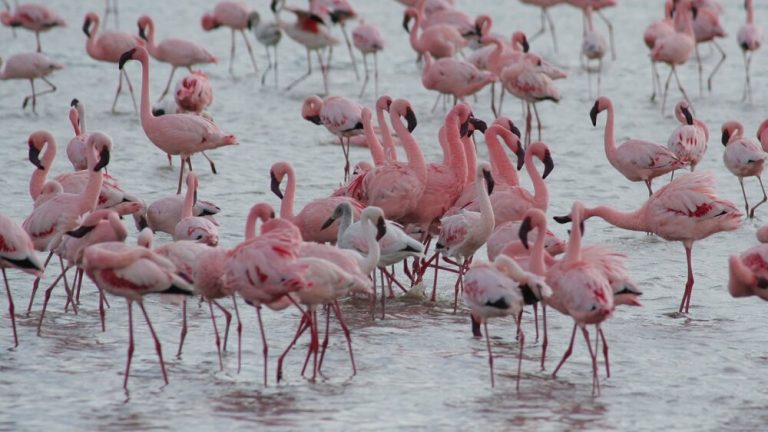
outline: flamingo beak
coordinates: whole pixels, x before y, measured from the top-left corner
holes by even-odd
[[[145,28],[140,25],[138,25],[139,30],[138,34],[140,38],[146,41],[148,40],[146,35],[145,32]]]
[[[324,25],[326,24],[323,18],[315,14],[311,14],[310,17],[311,20]]]
[[[122,54],[119,60],[119,69],[123,69],[124,64],[129,60],[133,59],[133,56],[136,51],[136,47]]]
[[[100,171],[101,169],[106,167],[108,164],[110,160],[110,153],[109,148],[105,147],[101,150],[100,154],[100,158],[98,162],[95,166],[94,168],[94,172]]]
[[[730,133],[728,129],[724,129],[722,132],[722,134],[721,141],[724,146],[727,146],[728,143],[730,138]]]
[[[528,234],[532,229],[532,221],[531,217],[526,217],[522,222],[519,229],[519,237],[523,245],[527,249],[529,249],[528,238]]]
[[[410,32],[409,25],[410,21],[410,17],[407,13],[404,17],[402,24],[402,25],[406,32]]]
[[[472,116],[472,117],[469,118],[469,123],[473,126],[475,130],[479,130],[481,133],[485,133],[487,129],[487,125],[485,121],[476,118]]]
[[[590,112],[590,118],[594,127],[596,125],[597,116],[599,112],[599,103],[597,100]]]
[[[378,241],[382,238],[383,238],[386,233],[386,223],[384,218],[380,217],[377,222],[377,227],[376,225],[377,231],[376,240]]]
[[[317,125],[322,125],[322,123],[321,119],[319,115],[311,115],[313,116],[309,116],[305,117],[305,120],[309,121]]]
[[[486,182],[486,183],[487,188],[489,196],[491,194],[494,188],[495,184],[494,180],[490,171],[486,170],[483,170],[483,176]]]
[[[69,231],[65,233],[67,235],[74,238],[81,238],[88,234],[90,232],[96,227],[95,225],[91,226],[86,226],[84,225],[79,227],[74,230]]]
[[[270,5],[270,9],[271,9],[273,13],[277,13],[277,7],[279,0],[272,0],[272,1]]]
[[[524,53],[528,53],[530,48],[529,41],[528,43],[527,37],[523,37],[522,42],[523,51]]]
[[[460,130],[459,130],[461,138],[468,136],[469,132],[469,121],[465,122],[460,125]]]
[[[572,222],[572,219],[570,215],[565,215],[567,216],[554,216],[553,218],[556,222],[560,224],[564,224]]]
[[[686,122],[689,125],[693,125],[693,117],[688,107],[682,107],[681,110],[684,116],[685,116]]]
[[[46,170],[39,159],[40,150],[38,149],[30,142],[29,145],[29,149],[28,156],[31,163],[41,170]]]
[[[273,172],[270,172],[271,182],[271,191],[282,200],[284,198],[283,194],[280,189],[280,183]]]
[[[524,165],[525,161],[525,151],[522,145],[521,146],[518,140],[517,150],[516,148],[517,165],[517,169],[518,171],[522,169]]]
[[[77,107],[79,103],[79,100],[77,98],[73,98],[70,105],[72,107]]]
[[[331,226],[336,220],[333,216],[331,216],[322,224],[321,229],[322,230],[324,230]]]
[[[511,120],[509,122],[508,120],[509,126],[509,130],[518,137],[519,140],[521,137],[521,133],[519,129],[515,126]]]
[[[545,154],[543,162],[544,162],[545,168],[542,177],[542,179],[546,179],[549,174],[553,171],[554,167],[554,162],[549,151],[548,150]]]
[[[409,107],[406,112],[406,115],[405,115],[407,122],[408,131],[412,133],[415,129],[417,126],[417,119],[415,114],[411,108]]]
[[[91,20],[88,18],[86,18],[83,25],[82,29],[88,38],[90,38],[90,30]]]

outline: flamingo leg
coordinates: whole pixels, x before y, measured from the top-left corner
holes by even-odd
[[[684,295],[680,306],[679,313],[688,313],[688,310],[690,302],[690,297],[692,293],[692,289],[694,284],[694,276],[693,276],[691,259],[692,253],[692,243],[684,242],[686,252],[686,256],[688,272]]]
[[[181,193],[182,184],[184,171],[184,165],[186,160],[188,159],[184,157],[186,156],[180,155],[181,164],[180,165],[180,172],[177,191],[177,195]]]
[[[749,205],[744,186],[743,181],[743,177],[738,177],[738,178],[742,192],[745,204],[745,214],[750,216],[751,219],[752,215],[749,210]]]
[[[378,98],[379,91],[378,76],[378,65],[377,52],[373,52],[374,64],[374,81],[375,93],[375,97]]]
[[[174,75],[177,68],[177,66],[173,66],[170,73],[167,83],[165,87],[158,100],[158,102],[163,100],[164,97],[168,94],[172,81]]]
[[[104,293],[99,287],[99,312],[102,332],[105,332],[105,311],[104,307],[105,299]]]
[[[32,291],[29,302],[28,307],[26,314],[28,316],[30,313],[33,302],[36,292],[39,287],[40,277],[36,277],[33,283]],[[46,269],[54,253],[53,251],[50,251],[43,265],[43,269]]]
[[[126,71],[124,69],[122,72],[125,76],[125,80],[129,90],[129,92],[131,96],[135,114],[136,113],[138,113],[138,108],[135,97],[132,84],[128,75]]]
[[[287,91],[291,90],[294,86],[298,84],[310,76],[312,72],[311,61],[311,54],[309,49],[306,50],[307,58],[307,64],[308,68],[306,73],[298,78],[288,85],[285,89]]]
[[[715,75],[726,59],[726,54],[724,50],[720,46],[713,38],[712,43],[716,48],[720,52],[721,56],[720,60],[710,74],[707,81],[708,90],[711,92],[712,90],[712,81]]]
[[[186,298],[182,300],[182,313],[183,317],[182,322],[179,345],[176,357],[180,359],[181,357],[184,342],[188,331],[187,324],[187,303]],[[214,325],[215,328],[215,322]],[[217,336],[218,339],[218,333]]]
[[[596,355],[595,351],[593,351],[587,328],[583,326],[582,330],[589,352],[592,361],[593,383],[593,394],[598,394],[598,396],[600,392],[599,385],[599,379],[597,369],[597,362]]]
[[[41,329],[42,323],[49,300],[53,289],[64,276],[69,267],[65,268],[50,286],[46,289],[45,294],[43,307],[40,316],[38,323],[37,330],[37,335],[40,336],[41,334]]]
[[[14,347],[18,347],[18,339],[16,326],[15,315],[15,309],[13,300],[6,275],[5,268],[2,268],[2,273],[8,300],[9,304],[9,308],[8,308],[12,326],[14,341]]]
[[[369,80],[369,70],[367,60],[367,54],[363,54],[363,58],[364,70],[365,74],[363,83],[358,98],[362,98],[365,93],[365,90]]]
[[[768,201],[768,196],[766,193],[761,177],[759,175],[757,176],[756,176],[760,184],[762,192],[763,192],[763,199],[755,205],[752,208],[749,214],[749,218],[754,218],[754,214],[757,207]]]
[[[267,386],[268,360],[268,346],[264,329],[264,327],[260,311],[261,311],[261,306],[257,306],[256,309],[262,343],[263,359],[264,363],[263,370],[264,385]]]
[[[131,363],[134,351],[134,342],[133,325],[132,302],[131,300],[127,300],[128,310],[129,332],[129,341],[128,345],[126,366],[124,376],[124,381],[123,388],[127,391],[127,385]]]
[[[542,7],[541,10],[540,18],[541,22],[541,26],[539,30],[531,36],[527,39],[532,42],[534,40],[538,37],[546,32],[546,22],[545,24],[546,16],[546,8]]]
[[[329,48],[329,52],[328,56],[327,61],[324,61],[322,55],[321,50],[317,50],[317,54],[318,60],[320,67],[323,80],[324,90],[324,94],[327,95],[329,94],[328,85],[328,73],[330,61],[332,53],[332,48]]]
[[[244,30],[240,30],[240,32],[244,41],[249,54],[249,56],[253,66],[255,74],[258,76],[258,68],[252,48],[251,44],[247,37],[247,36]]]
[[[281,354],[278,359],[277,368],[277,382],[279,383],[283,376],[282,372],[283,368],[282,369],[283,362],[285,357],[295,344],[301,335],[305,332],[309,325],[309,320],[306,313],[302,312],[301,320],[298,327],[293,339],[286,348]]]
[[[609,43],[611,48],[612,60],[616,60],[616,53],[614,39],[613,25],[604,15],[601,10],[597,10],[597,14],[604,22],[608,28],[609,34]]]
[[[610,372],[609,353],[609,349],[606,338],[602,329],[599,325],[596,325],[597,331],[603,343],[603,352],[604,360],[606,364],[606,372],[607,378],[610,378]],[[597,348],[597,342],[596,345]]]
[[[516,382],[516,390],[518,393],[520,389],[521,371],[523,357],[523,353],[525,341],[525,337],[524,333],[521,329],[519,332],[519,345],[518,366]],[[518,328],[520,327],[518,320]]]
[[[329,342],[330,313],[330,306],[331,305],[327,304],[322,307],[326,313],[325,333],[323,342],[321,346],[320,356],[319,361],[318,367],[318,371],[321,371],[322,366],[325,353],[327,349]]]
[[[265,46],[265,50],[268,61],[268,65],[261,77],[261,86],[265,85],[265,80],[267,75],[270,70],[272,70],[273,66],[271,58],[269,51],[269,46]]]
[[[695,43],[695,51],[697,63],[699,88],[699,96],[701,96],[703,92],[703,67],[700,56],[699,49],[699,43]]]
[[[539,336],[539,332],[538,311],[538,303],[534,303],[533,305],[534,315],[534,320],[536,335],[536,342],[538,342]]]
[[[215,340],[220,368],[220,371],[223,371],[223,366],[221,344],[219,333],[211,300],[209,300],[208,303],[210,314],[215,336]]]
[[[537,110],[537,106],[534,102],[532,105],[534,113],[536,118],[537,124],[537,140],[541,142],[541,136],[542,126],[539,114]]]
[[[541,370],[545,370],[545,364],[546,354],[548,343],[547,321],[546,318],[546,305],[542,303],[542,310],[543,332],[542,352],[541,359]]]
[[[155,344],[155,348],[159,361],[164,381],[167,386],[168,383],[167,374],[162,354],[161,344],[152,325],[151,321],[146,311],[142,301],[138,301],[138,304],[141,310],[149,329]]]
[[[217,172],[215,164],[213,160],[203,151],[200,152],[209,163],[211,170],[213,174],[217,174]],[[190,164],[191,164],[191,158],[187,160],[190,161]],[[191,170],[191,166],[190,166],[190,170]]]
[[[745,74],[746,78],[743,96],[741,101],[747,101],[751,102],[751,85],[750,70],[751,64],[752,52],[750,51],[742,50],[743,54],[745,67]]]
[[[488,361],[490,370],[491,382],[492,387],[495,387],[494,368],[494,364],[492,351],[490,341],[489,334],[487,328],[487,321],[483,323],[486,338],[486,342],[489,359]]]
[[[348,50],[350,58],[352,63],[356,78],[359,82],[360,76],[358,70],[355,56],[353,51],[351,42],[346,29],[345,23],[341,22],[339,25],[342,31]]]
[[[277,46],[276,44],[273,48],[274,52],[274,69],[273,73],[274,77],[274,82],[276,89],[278,86],[278,51]]]
[[[662,103],[661,110],[663,116],[665,111],[665,106],[669,87],[674,69],[675,68],[671,68],[667,79],[665,83],[664,90],[662,94]]]
[[[235,51],[235,30],[231,28],[231,43],[230,54],[229,71],[230,75],[234,75],[233,70],[233,66]]]
[[[575,339],[575,337],[577,326],[575,322],[573,326],[572,334],[569,345],[565,353],[552,375],[553,378],[555,378],[557,373],[572,353],[573,346]]]
[[[40,53],[41,51],[42,53],[40,40],[40,36],[39,32],[35,32],[36,42],[37,46],[36,47],[36,52]]]
[[[345,161],[344,170],[344,180],[345,184],[348,181],[350,172],[349,155],[349,149],[348,145],[345,145],[343,136],[339,136],[339,140],[342,150]]]
[[[343,318],[343,316],[337,301],[335,301],[330,305],[333,311],[338,320],[344,334],[347,343],[350,356],[350,361],[352,366],[353,376],[356,375],[356,367],[353,350],[352,348],[351,335],[350,331],[346,323]]]
[[[111,110],[114,115],[116,112],[116,106],[119,96],[122,91],[123,80],[125,75],[124,71],[122,69],[119,73],[119,80],[112,106]]]
[[[235,295],[233,293],[232,297],[235,313],[237,321],[238,355],[237,353],[238,361],[238,365],[237,372],[239,373],[241,369],[241,351],[242,329],[242,323],[239,312]],[[225,336],[225,341],[227,340]],[[226,341],[225,345],[226,346]]]
[[[652,84],[653,90],[651,98],[650,97],[651,103],[655,101],[657,94],[657,88],[660,93],[660,79],[656,63],[655,61],[651,60]]]
[[[215,300],[210,301],[224,314],[225,318],[225,331],[223,347],[223,351],[226,351],[228,336],[232,318],[232,314],[225,308]]]
[[[679,89],[685,99],[692,108],[692,104],[687,94],[682,85],[678,75],[677,72],[676,68],[673,64],[672,69],[672,71]]]

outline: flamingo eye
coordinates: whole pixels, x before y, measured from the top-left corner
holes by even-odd
[[[597,305],[592,305],[591,309],[589,310],[591,311],[595,311],[597,309]]]

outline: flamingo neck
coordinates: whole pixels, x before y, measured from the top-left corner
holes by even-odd
[[[525,166],[528,174],[532,181],[534,192],[534,206],[546,213],[548,206],[548,189],[533,160],[534,151],[528,151],[525,156]]]
[[[427,174],[426,163],[423,154],[420,149],[418,144],[408,130],[403,124],[398,114],[393,109],[390,115],[393,128],[400,138],[405,151],[409,167],[414,170],[422,184],[426,183]]]
[[[80,214],[81,214],[87,211],[92,211],[97,205],[103,181],[103,175],[102,170],[94,171],[94,168],[97,162],[94,147],[90,145],[87,149],[87,158],[88,162],[87,166],[88,172],[88,181],[86,186],[80,194]]]
[[[609,104],[607,110],[607,118],[606,125],[604,131],[604,145],[606,156],[609,161],[613,161],[616,156],[616,147],[614,127],[614,109],[612,104]]]
[[[602,218],[607,222],[619,228],[635,231],[649,232],[650,230],[642,208],[635,211],[627,212],[622,212],[606,206],[600,206],[587,210],[585,214],[585,219],[594,216]]]
[[[146,26],[147,28],[147,34],[146,32],[147,40],[146,47],[148,52],[154,57],[157,58],[158,51],[158,47],[156,43],[155,36],[155,29],[153,21],[148,21]]]
[[[460,137],[458,119],[456,116],[451,116],[446,127],[445,136],[447,142],[448,158],[447,165],[455,175],[457,180],[462,184],[466,184],[467,172],[467,164],[463,149],[463,144]]]
[[[490,42],[494,45],[494,49],[490,55],[488,63],[489,69],[493,72],[498,75],[501,69],[500,61],[503,50],[503,46],[502,42],[497,38],[493,38]]]
[[[414,15],[414,24],[409,33],[409,40],[411,45],[414,50],[418,52],[423,54],[426,50],[422,42],[418,37],[417,32],[422,22],[421,13]]]
[[[147,58],[145,57],[139,59],[142,67],[142,82],[140,106],[140,114],[142,126],[146,133],[147,130],[152,129],[156,119],[152,113],[150,104],[149,87],[149,67]]]
[[[76,111],[77,111],[78,115],[78,122],[79,132],[76,134],[78,135],[87,133],[86,122],[85,110],[82,104],[78,104]]]
[[[542,276],[546,276],[545,253],[545,249],[544,249],[546,237],[546,223],[542,221],[534,226],[537,228],[537,237],[530,254],[530,269],[532,273]]]
[[[359,263],[361,271],[365,274],[369,274],[373,272],[377,266],[380,258],[380,247],[378,242],[375,237],[374,222],[367,214],[361,221],[362,225],[362,229],[365,236],[368,247],[368,253]]]
[[[503,148],[499,140],[499,133],[495,131],[486,135],[486,143],[488,150],[489,157],[492,168],[492,172],[495,178],[503,179],[505,184],[512,185],[518,185],[519,181],[514,166]]]
[[[480,221],[482,232],[487,232],[488,236],[493,231],[495,224],[494,214],[487,188],[486,187],[486,181],[483,179],[476,179],[476,192],[478,197],[481,219]]]
[[[245,227],[245,233],[244,231],[246,241],[251,240],[255,238],[257,234],[256,229],[256,224],[259,217],[259,209],[254,206],[249,212]]]
[[[564,255],[561,262],[575,262],[581,260],[581,240],[582,236],[581,227],[583,220],[580,212],[575,212],[572,216],[571,230],[568,244]],[[539,236],[543,238],[544,234],[540,229]]]
[[[386,159],[383,149],[373,129],[370,116],[363,116],[363,125],[365,137],[375,166],[383,164]]]
[[[188,184],[182,208],[181,217],[182,219],[187,218],[193,216],[194,196],[196,192],[197,186],[197,182],[193,180],[189,182],[191,184]]]
[[[446,135],[445,127],[441,126],[438,133],[438,141],[443,152],[443,159],[442,164],[446,166],[450,164],[450,159],[452,155],[451,153],[451,149],[448,143],[448,139]]]
[[[286,190],[283,198],[281,201],[280,217],[286,219],[293,221],[294,217],[294,204],[296,185],[295,173],[292,167],[288,166],[286,170],[287,182]]]
[[[470,135],[461,139],[463,146],[463,151],[465,158],[467,170],[466,180],[467,184],[475,181],[477,165],[477,156],[475,144]]]
[[[93,23],[89,31],[89,35],[86,41],[86,52],[93,57],[101,57],[101,51],[97,43],[96,44],[98,32],[100,25],[99,21],[100,20],[96,19],[91,22]]]
[[[397,161],[397,154],[395,145],[388,125],[387,124],[384,114],[384,109],[377,107],[376,113],[378,124],[382,138],[385,155],[387,161]]]
[[[705,136],[705,143],[709,141],[709,130],[706,124],[706,123],[699,119],[694,118],[694,124],[697,128],[701,129]]]

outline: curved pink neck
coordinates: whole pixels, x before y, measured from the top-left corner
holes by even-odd
[[[377,107],[376,109],[376,113],[378,125],[382,138],[386,160],[391,161],[397,161],[397,153],[394,141],[384,115],[384,109]]]
[[[41,159],[41,163],[45,169],[36,168],[30,179],[29,188],[29,192],[32,199],[35,200],[40,194],[47,180],[47,176],[55,159],[56,151],[56,144],[53,136],[46,132],[45,139],[46,144],[44,148],[44,153]]]
[[[614,130],[614,109],[613,104],[609,102],[606,110],[607,112],[607,117],[606,124],[604,132],[604,147],[607,159],[612,162],[616,156],[616,146]]]
[[[147,20],[146,25],[147,30],[146,33],[147,39],[146,48],[153,57],[157,58],[158,52],[158,48],[156,44],[155,35],[155,29],[153,20]]]
[[[491,165],[494,178],[503,179],[503,183],[510,185],[519,185],[519,180],[515,168],[501,144],[498,138],[500,134],[496,128],[489,128],[489,132],[485,136]]]
[[[443,152],[443,159],[442,164],[446,166],[450,165],[450,159],[452,156],[450,151],[450,147],[448,143],[448,139],[446,135],[445,127],[441,126],[438,133],[438,141]]]
[[[79,114],[76,108],[72,107],[70,110],[70,114],[69,116],[71,124],[73,128],[74,134],[77,138],[81,133],[81,129],[79,121]]]
[[[413,49],[418,52],[423,54],[426,50],[424,49],[423,45],[417,35],[418,28],[420,27],[422,21],[421,14],[415,14],[414,17],[414,23],[409,33],[409,37],[410,43]]]
[[[145,132],[150,129],[154,128],[156,119],[152,113],[149,91],[149,70],[148,59],[143,55],[139,60],[142,67],[142,82],[140,106],[140,114],[142,126]]]
[[[287,185],[283,200],[281,200],[280,217],[286,219],[293,221],[294,217],[294,203],[296,187],[296,183],[295,174],[293,169],[290,165],[286,167]]]
[[[580,251],[581,253],[581,239],[582,237],[581,226],[583,219],[580,211],[576,211],[571,213],[572,220],[570,236],[566,251],[562,259],[563,262],[572,262],[579,261],[581,258]],[[539,230],[539,236],[543,238],[545,234],[544,231]]]
[[[400,116],[395,110],[391,110],[390,115],[393,128],[400,138],[407,157],[409,166],[417,175],[422,183],[426,182],[427,175],[426,162],[418,144],[406,127],[402,123]]]
[[[253,240],[256,236],[256,224],[259,218],[260,210],[257,206],[253,206],[250,210],[248,216],[245,227],[245,240]]]
[[[98,205],[98,199],[101,189],[103,181],[103,174],[101,170],[95,171],[93,170],[97,163],[96,154],[91,140],[91,145],[87,146],[86,158],[87,158],[88,181],[85,187],[79,196],[79,213],[81,214],[87,211],[91,211]]]
[[[546,275],[545,253],[546,227],[546,219],[542,220],[536,220],[533,226],[537,228],[537,238],[530,253],[530,271],[535,274],[542,276]]]
[[[370,115],[363,115],[363,119],[362,119],[365,137],[375,166],[383,164],[386,160],[384,151],[373,129]]]
[[[607,222],[617,227],[629,230],[636,231],[647,232],[651,231],[648,227],[645,216],[643,213],[643,208],[630,212],[622,212],[606,206],[599,206],[585,211],[585,219],[591,217],[599,217],[603,219]]]
[[[447,143],[448,155],[448,160],[446,164],[455,175],[457,180],[462,184],[466,184],[467,172],[467,163],[465,158],[459,130],[459,124],[457,116],[449,116],[446,126],[445,135]]]
[[[705,135],[705,142],[709,142],[709,131],[708,127],[705,122],[699,119],[695,118],[694,119],[694,125],[699,128],[702,129]]]
[[[501,71],[500,59],[503,52],[504,47],[502,41],[496,37],[491,38],[491,42],[494,46],[494,50],[489,57],[488,66],[491,71],[498,75]]]
[[[463,145],[463,149],[467,170],[466,182],[468,184],[475,181],[475,179],[477,168],[477,156],[475,144],[473,140],[470,135],[461,139]]]
[[[548,189],[533,160],[534,153],[538,153],[531,150],[531,151],[526,152],[525,159],[525,164],[526,170],[530,178],[531,178],[534,190],[534,207],[538,208],[546,213],[548,206]],[[536,156],[543,160],[543,155],[537,155]]]
[[[89,30],[89,35],[86,41],[86,51],[93,57],[101,57],[101,50],[98,44],[96,43],[97,39],[98,32],[100,25],[99,19],[93,19],[92,24]]]
[[[190,180],[187,188],[185,197],[182,208],[181,219],[193,216],[193,212],[194,200],[197,188],[197,180]]]

